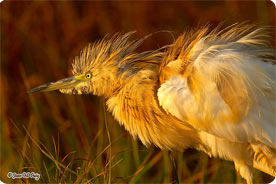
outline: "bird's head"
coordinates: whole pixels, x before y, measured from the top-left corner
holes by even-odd
[[[111,96],[120,87],[127,77],[133,74],[143,68],[153,66],[151,65],[158,66],[160,61],[160,53],[155,51],[151,52],[150,51],[139,53],[135,53],[134,51],[147,37],[139,40],[129,41],[129,37],[134,33],[129,31],[129,33],[122,35],[117,34],[108,39],[107,37],[96,43],[90,44],[82,50],[79,56],[74,59],[72,72],[73,76],[39,86],[28,91],[29,93],[36,92],[41,92],[59,90],[63,93],[70,94],[86,94],[91,93],[97,95]]]

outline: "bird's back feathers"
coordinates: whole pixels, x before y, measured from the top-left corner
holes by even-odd
[[[237,168],[243,176],[249,181],[251,177],[250,172],[244,165],[250,165],[271,174],[275,175],[276,158],[276,145],[275,98],[275,64],[264,60],[275,61],[275,54],[274,50],[268,47],[268,36],[267,29],[251,25],[234,25],[221,31],[217,29],[210,31],[208,27],[204,27],[195,32],[188,32],[179,37],[167,52],[164,57],[160,68],[160,76],[161,86],[158,91],[158,97],[160,105],[169,113],[188,123],[198,130],[201,136],[203,144],[207,144],[211,155],[217,155],[224,158],[234,160]],[[241,159],[237,157],[228,158],[225,151],[230,149],[223,149],[223,146],[216,146],[221,142],[226,145],[238,144],[244,145],[242,149],[247,149],[251,163],[247,163],[241,164]],[[256,159],[257,155],[263,155],[261,159]],[[232,152],[240,152],[237,150],[232,150]]]
[[[276,158],[275,117],[275,65],[270,62],[275,62],[274,50],[268,47],[267,29],[252,25],[237,24],[222,30],[218,28],[211,30],[206,25],[195,31],[189,31],[180,36],[164,53],[161,49],[154,51],[149,51],[138,53],[134,51],[148,36],[140,40],[128,41],[133,32],[122,35],[117,34],[109,39],[104,39],[99,42],[85,48],[73,64],[73,74],[89,72],[93,75],[87,83],[89,91],[97,95],[104,95],[107,99],[107,106],[114,116],[134,137],[138,137],[145,145],[154,144],[162,149],[178,150],[182,151],[189,146],[205,152],[211,156],[215,156],[234,161],[236,168],[248,182],[252,182],[252,166],[271,175],[275,175]],[[62,92],[72,93],[72,89],[63,89]]]

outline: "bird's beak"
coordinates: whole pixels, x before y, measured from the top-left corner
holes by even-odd
[[[39,92],[43,92],[57,90],[61,89],[72,88],[79,84],[79,83],[84,82],[85,77],[84,74],[82,74],[80,75],[74,76],[59,80],[55,82],[51,82],[43,85],[41,85],[28,91],[28,93]]]

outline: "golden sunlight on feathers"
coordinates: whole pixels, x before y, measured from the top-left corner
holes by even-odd
[[[85,48],[73,63],[73,75],[80,80],[76,86],[64,89],[64,84],[59,88],[62,93],[77,94],[89,93],[105,96],[108,109],[119,123],[132,135],[139,138],[146,145],[153,144],[163,149],[184,151],[185,148],[191,147],[203,151],[208,155],[234,161],[236,169],[248,183],[252,183],[252,169],[256,168],[275,177],[276,169],[275,108],[275,63],[274,50],[268,46],[269,39],[268,34],[268,29],[253,25],[237,24],[222,30],[219,27],[211,31],[207,25],[195,31],[188,31],[184,33],[164,52],[160,50],[138,53],[134,51],[147,37],[139,40],[129,41],[130,36],[134,33],[129,33],[106,38]],[[51,87],[51,83],[43,87],[44,91]],[[90,76],[86,79],[78,76]]]
[[[198,30],[185,33],[176,40],[172,47],[168,50],[163,58],[160,70],[160,76],[161,86],[158,91],[158,98],[161,106],[170,114],[191,125],[196,129],[202,143],[206,148],[201,149],[212,156],[218,156],[235,162],[236,168],[249,184],[252,182],[252,175],[251,168],[254,167],[275,176],[276,158],[276,142],[275,133],[276,129],[275,114],[275,63],[267,61],[275,61],[274,51],[267,46],[268,40],[268,29],[259,27],[252,25],[233,25],[221,31],[215,30],[209,31],[208,27],[204,27]],[[268,57],[274,59],[264,59]]]

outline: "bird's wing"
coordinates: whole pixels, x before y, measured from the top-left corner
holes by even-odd
[[[276,148],[276,141],[275,136],[276,132],[275,113],[275,65],[271,62],[264,62],[264,60],[270,60],[275,61],[275,52],[267,46],[267,38],[266,29],[251,25],[235,25],[223,31],[210,31],[206,26],[196,32],[186,33],[179,37],[164,56],[163,63],[160,69],[160,81],[161,85],[158,91],[158,96],[159,104],[163,107],[165,111],[190,124],[197,129],[231,141],[240,142],[261,142],[271,147]]]

